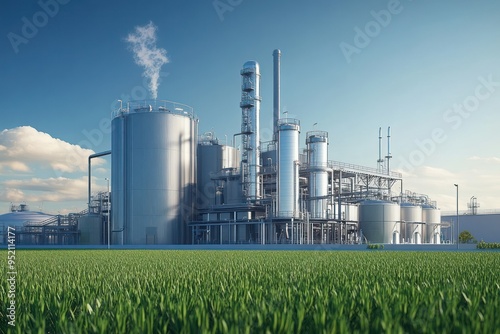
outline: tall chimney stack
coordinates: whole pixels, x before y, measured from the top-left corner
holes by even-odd
[[[278,140],[278,121],[280,118],[280,108],[281,110],[280,101],[280,64],[281,52],[279,49],[275,49],[273,53],[274,65],[274,88],[273,101],[274,99],[273,106],[274,106],[273,111],[273,127],[274,125],[273,134],[273,140],[276,141]]]

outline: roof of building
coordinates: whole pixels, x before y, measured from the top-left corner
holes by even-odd
[[[6,226],[23,226],[24,223],[29,222],[40,222],[48,219],[54,216],[52,215],[46,214],[42,212],[34,211],[16,211],[12,212],[0,215],[0,225]]]

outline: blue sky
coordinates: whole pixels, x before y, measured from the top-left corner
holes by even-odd
[[[460,184],[460,209],[465,210],[469,197],[476,196],[484,209],[500,208],[500,131],[500,69],[498,63],[500,51],[500,3],[496,1],[344,1],[316,1],[312,2],[248,0],[160,1],[7,1],[0,3],[0,33],[1,37],[0,88],[3,97],[0,101],[0,212],[7,212],[10,202],[26,201],[33,208],[53,213],[80,211],[86,207],[86,155],[110,149],[109,117],[119,100],[147,98],[147,85],[124,40],[136,27],[152,21],[157,27],[157,46],[167,50],[170,62],[162,67],[158,97],[191,105],[200,119],[200,133],[213,130],[221,139],[240,131],[240,67],[250,58],[260,63],[262,76],[261,128],[269,128],[272,116],[272,52],[276,47],[282,50],[282,110],[302,121],[302,143],[308,130],[326,130],[330,137],[330,159],[362,165],[376,167],[379,127],[392,129],[392,167],[403,172],[405,189],[427,194],[444,210],[455,209],[455,182]],[[105,190],[110,161],[105,159],[96,163],[93,182],[96,189]]]

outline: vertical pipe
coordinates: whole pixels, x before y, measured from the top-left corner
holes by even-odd
[[[390,159],[392,158],[390,148],[390,136],[391,138],[390,129],[390,125],[388,128],[387,140],[388,150],[386,158],[387,158],[387,174],[390,175]],[[390,188],[389,189],[390,191]]]
[[[339,173],[339,181],[338,198],[338,219],[339,223],[342,219],[341,212],[341,204],[342,186],[342,170],[340,170]]]
[[[109,178],[105,178],[106,181],[107,179],[107,239],[108,249],[110,249],[110,237],[111,233],[110,226],[110,213],[111,215],[110,208],[110,180]]]
[[[293,176],[294,182],[294,196],[295,198],[293,208],[293,217],[299,217],[300,212],[300,208],[299,187],[299,166],[300,164],[298,160],[294,161],[294,172]]]
[[[274,67],[274,88],[273,101],[274,99],[273,108],[273,128],[274,126],[273,132],[274,138],[273,136],[274,141],[278,141],[278,121],[280,117],[280,64],[281,52],[279,49],[275,49],[273,53]]]
[[[459,237],[460,233],[459,224],[459,214],[458,210],[459,198],[459,189],[458,184],[454,184],[456,188],[456,209],[457,227],[457,249],[459,249],[459,244],[460,240]]]
[[[324,224],[325,223],[321,222],[321,242],[319,243],[324,244],[324,235],[323,237],[324,231]]]
[[[382,172],[383,168],[382,150],[382,129],[383,128],[379,127],[379,145],[378,150],[379,148],[378,160],[377,160],[379,172]]]
[[[390,148],[390,125],[388,128],[388,134],[387,136],[388,140],[388,144],[387,161],[387,175],[390,176],[390,159],[392,158]],[[388,196],[390,199],[391,195],[391,182],[392,181],[388,180]]]
[[[88,214],[90,214],[91,196],[91,156],[89,156],[88,161]]]
[[[92,169],[91,160],[94,158],[105,156],[111,154],[111,150],[110,150],[99,153],[93,154],[88,157],[88,210],[90,214],[91,195],[91,167]]]
[[[279,49],[275,49],[273,53],[274,76],[273,97],[273,139],[275,143],[276,153],[276,164],[277,172],[278,174],[279,167],[280,151],[278,146],[279,134],[278,124],[280,116],[280,111],[281,107],[280,105],[281,101],[280,90],[280,64],[281,52]],[[277,198],[279,198],[279,180],[276,176],[276,186]],[[278,215],[277,207],[274,211],[274,216]]]
[[[264,245],[265,243],[265,223],[261,223],[261,244]]]

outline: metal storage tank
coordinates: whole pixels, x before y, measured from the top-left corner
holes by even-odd
[[[241,183],[241,178],[239,174],[235,174],[232,176],[228,177],[223,189],[224,204],[239,204],[244,202]]]
[[[434,207],[428,205],[424,205],[422,209],[423,222],[425,227],[425,238],[426,236],[425,242],[433,244],[441,244],[441,225],[440,227],[441,219],[441,215],[440,210]]]
[[[4,214],[0,215],[0,229],[5,228],[6,230],[9,226],[12,227],[22,227],[25,223],[32,222],[42,222],[49,219],[55,217],[54,215],[46,214],[42,212],[34,211],[30,211],[27,205],[23,204],[17,206],[12,204],[11,212]]]
[[[196,173],[197,121],[191,107],[181,104],[168,101],[153,100],[129,102],[127,107],[115,114],[112,123],[112,227],[114,244],[177,244],[186,242],[187,223],[192,218],[196,193]]]
[[[56,217],[56,216],[43,213],[43,212],[34,211],[30,211],[28,205],[24,204],[18,205],[11,205],[11,212],[4,214],[0,215],[0,244],[7,243],[8,235],[8,227],[14,227],[19,233],[22,228],[24,224],[29,223],[40,223]],[[31,235],[21,235],[20,232],[17,236],[16,242],[19,242],[31,244],[35,243],[35,236]]]
[[[271,167],[271,166],[275,167],[277,162],[277,152],[275,148],[273,148],[273,149],[261,152],[262,165],[266,167]]]
[[[78,225],[80,232],[80,238],[79,240],[81,245],[96,245],[103,244],[103,236],[106,228],[103,223],[103,218],[99,215],[88,215],[78,218]],[[106,239],[106,245],[107,243],[107,236]]]
[[[347,212],[346,219],[350,221],[359,221],[359,206],[354,204],[349,204],[348,206],[347,204],[346,210]]]
[[[359,228],[361,229],[364,236],[371,243],[399,243],[400,235],[400,207],[397,203],[374,200],[367,200],[362,202],[359,207]]]
[[[223,186],[228,183],[228,179],[233,177],[231,171],[236,170],[239,164],[238,157],[239,152],[236,148],[224,145],[220,145],[216,142],[203,142],[200,140],[198,145],[197,154],[197,185],[198,195],[197,197],[198,209],[205,209],[215,204],[223,204],[217,203],[216,198],[217,189],[218,185]],[[221,202],[226,203],[226,196],[221,196]],[[241,194],[237,197],[241,200]],[[238,190],[241,192],[241,185]]]
[[[289,218],[298,216],[299,202],[299,144],[300,122],[296,119],[286,118],[278,120],[278,134],[279,138],[278,143],[279,148],[278,153],[278,216]]]
[[[249,61],[244,64],[240,73],[242,77],[242,93],[240,105],[242,112],[241,135],[242,133],[242,155],[241,159],[242,165],[242,178],[243,188],[246,196],[249,200],[254,201],[260,199],[261,195],[260,172],[260,133],[259,129],[260,115],[260,105],[261,101],[260,92],[260,69],[259,64],[255,61]]]
[[[306,138],[308,159],[309,181],[308,188],[309,186],[310,206],[310,214],[312,219],[325,219],[327,214],[327,208],[328,182],[327,164],[328,162],[328,133],[324,131],[313,131],[307,133]]]
[[[422,207],[411,203],[403,202],[405,203],[401,203],[401,236],[404,240],[404,242],[409,242],[415,244],[421,244],[423,236],[423,230]]]

